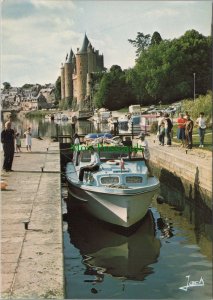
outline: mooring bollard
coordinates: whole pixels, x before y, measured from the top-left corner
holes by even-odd
[[[23,224],[24,222],[25,230],[28,230],[28,227],[29,221],[24,221]]]

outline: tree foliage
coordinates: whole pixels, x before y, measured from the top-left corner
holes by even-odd
[[[143,33],[139,32],[137,32],[137,36],[136,36],[135,40],[129,39],[128,40],[136,49],[136,54],[137,58],[142,52],[143,54],[144,50],[148,49],[148,48],[151,43],[151,38],[150,34],[148,34],[144,35]]]
[[[21,87],[24,89],[29,89],[35,86],[33,85],[35,84],[25,84]]]
[[[207,91],[209,92],[205,95],[200,95],[195,101],[191,99],[186,99],[182,101],[182,111],[188,111],[193,120],[196,120],[199,116],[200,112],[204,112],[205,116],[206,120],[207,118],[207,123],[212,123],[212,91]]]
[[[141,52],[132,71],[128,73],[128,79],[132,84],[134,92],[143,103],[150,102],[155,102],[156,104],[160,101],[163,103],[168,103],[185,98],[193,97],[194,83],[194,72],[196,75],[196,94],[205,94],[211,87],[211,74],[212,70],[211,57],[211,47],[212,42],[210,37],[206,37],[194,30],[189,30],[184,35],[177,39],[169,40],[160,40],[158,34],[153,35],[153,40],[157,40],[150,44],[146,51]]]
[[[57,100],[61,100],[61,77],[59,76],[56,81],[55,86],[55,92],[54,90],[55,94],[55,99]]]
[[[110,68],[110,71],[104,74],[100,82],[97,92],[95,93],[94,100],[94,106],[99,108],[104,107],[105,107],[111,110],[119,109],[126,106],[130,105],[132,102],[134,97],[129,84],[126,80],[125,72],[123,71],[122,70],[120,66],[114,65]]]
[[[152,36],[151,41],[151,45],[159,44],[162,40],[162,39],[161,35],[157,32],[155,31]]]
[[[4,87],[3,89],[6,90],[10,89],[11,85],[9,82],[6,82],[2,83]]]

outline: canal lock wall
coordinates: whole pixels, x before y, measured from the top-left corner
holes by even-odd
[[[187,151],[176,146],[168,147],[159,146],[149,138],[149,146],[151,157],[150,161],[155,173],[161,181],[161,193],[163,198],[171,197],[167,194],[167,190],[175,189],[182,195],[181,200],[176,199],[176,205],[178,205],[179,200],[179,206],[184,206],[184,198],[197,205],[206,207],[212,211],[212,162],[211,157],[206,151],[200,152],[196,150],[189,150]],[[170,189],[162,188],[169,185]]]

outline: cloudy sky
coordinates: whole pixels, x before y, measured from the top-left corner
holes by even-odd
[[[26,83],[54,83],[60,74],[60,67],[71,47],[76,54],[76,48],[82,46],[84,35],[86,33],[94,48],[104,54],[105,67],[109,68],[115,63],[123,68],[134,67],[135,55],[135,50],[128,40],[136,37],[138,32],[152,35],[154,31],[158,31],[164,40],[182,36],[187,30],[194,29],[206,36],[210,35],[211,29],[211,1],[151,1],[113,0],[109,1],[97,0],[73,1],[65,0],[1,0],[1,40],[2,44],[1,55],[1,83],[7,81],[13,86],[21,86]]]

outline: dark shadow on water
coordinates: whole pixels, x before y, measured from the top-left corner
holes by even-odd
[[[179,212],[179,216],[180,215],[187,218],[190,224],[194,224],[194,230],[196,237],[197,243],[199,243],[201,234],[205,234],[209,235],[209,229],[206,233],[206,225],[212,225],[212,211],[206,204],[205,200],[205,196],[200,188],[199,169],[197,166],[193,184],[188,182],[184,182],[180,177],[178,177],[173,173],[165,169],[157,170],[156,168],[155,171],[159,177],[161,186],[160,187],[160,194],[163,200],[163,202],[168,204],[173,211]],[[212,235],[209,237],[212,238]]]

